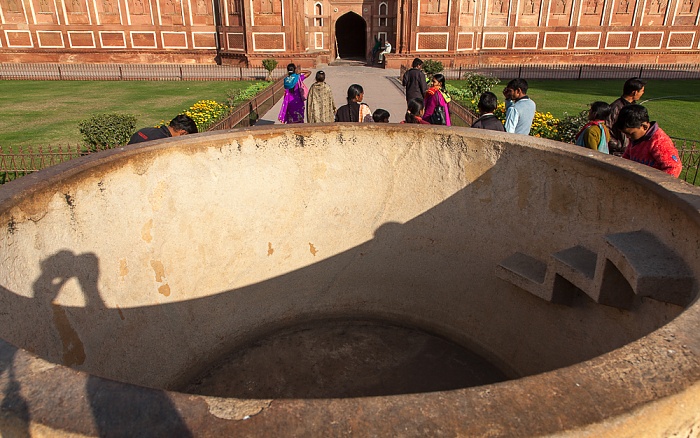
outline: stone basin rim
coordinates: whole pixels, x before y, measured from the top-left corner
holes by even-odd
[[[89,425],[60,417],[67,408],[50,395],[52,382],[60,382],[62,388],[83,388],[88,378],[97,379],[100,385],[114,385],[145,395],[166,392],[187,424],[197,425],[197,433],[204,436],[225,431],[246,433],[301,424],[311,418],[337,419],[362,407],[363,414],[350,421],[365,433],[390,433],[395,425],[423,416],[422,408],[427,405],[443,419],[442,427],[446,430],[478,434],[488,432],[480,425],[508,424],[502,428],[504,435],[517,429],[529,435],[548,434],[590,426],[618,416],[633,415],[634,410],[675,397],[687,397],[700,401],[700,337],[696,335],[700,322],[700,305],[697,297],[678,317],[651,333],[622,347],[586,361],[540,374],[490,385],[435,393],[340,399],[263,400],[242,417],[223,418],[212,413],[211,405],[216,398],[147,388],[93,377],[87,373],[48,362],[0,339],[0,357],[12,353],[14,360],[28,364],[27,368],[41,370],[15,376],[23,385],[44,397],[32,397],[32,409],[38,398],[38,412],[45,412],[47,416],[32,419],[44,426],[67,432],[92,433]],[[517,141],[522,147],[541,149],[576,160],[589,160],[611,172],[615,172],[655,193],[669,198],[696,222],[700,224],[700,190],[655,170],[613,157],[600,155],[552,141],[518,136]],[[0,189],[0,210],[8,210],[24,199],[48,187],[61,178],[73,178],[128,159],[133,156],[168,149],[182,149],[182,139],[167,139],[102,152],[57,165],[7,184]],[[352,132],[358,129],[397,132],[407,129],[444,135],[476,137],[496,142],[515,142],[516,138],[486,131],[445,127],[348,125],[338,125],[260,127],[188,136],[187,150],[217,146],[223,139],[298,134],[319,130]],[[393,423],[380,424],[385,412],[401,412]],[[334,433],[330,424],[320,422],[313,430],[318,433]],[[635,361],[633,373],[625,366],[632,357]],[[523,394],[530,394],[531,403],[521,403]],[[629,389],[642,385],[648,391],[636,392]],[[245,401],[230,399],[231,405],[243,405]],[[672,350],[678,353],[660,356],[660,352]]]

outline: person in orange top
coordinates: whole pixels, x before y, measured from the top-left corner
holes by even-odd
[[[438,73],[432,76],[431,87],[426,91],[424,101],[425,110],[424,119],[432,124],[443,124],[441,125],[451,126],[451,122],[449,112],[449,106],[448,104],[451,99],[446,89],[444,75]],[[440,106],[446,118],[439,123],[434,115]]]
[[[623,158],[629,159],[661,170],[675,177],[679,176],[682,169],[682,164],[680,160],[678,151],[670,138],[658,125],[655,121],[650,123],[647,109],[640,105],[632,104],[622,108],[614,127],[622,132],[630,139],[630,143],[623,154]]]

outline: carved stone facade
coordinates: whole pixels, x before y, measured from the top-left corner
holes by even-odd
[[[376,39],[392,43],[394,55],[388,57],[389,67],[404,63],[416,56],[440,60],[449,65],[484,63],[549,63],[568,62],[591,63],[700,63],[700,0],[0,0],[0,61],[93,62],[216,62],[260,65],[262,59],[273,57],[283,62],[295,60],[307,65],[329,62],[339,57],[366,58]]]

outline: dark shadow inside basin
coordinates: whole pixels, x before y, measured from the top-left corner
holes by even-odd
[[[250,398],[338,398],[376,396],[443,391],[483,385],[507,380],[506,375],[480,356],[446,339],[415,329],[375,321],[355,320],[326,320],[297,326],[276,332],[235,351],[213,365],[181,390],[188,393],[221,397]]]

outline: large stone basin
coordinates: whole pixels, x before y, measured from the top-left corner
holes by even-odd
[[[700,191],[657,170],[573,146],[527,137],[466,129],[372,124],[253,128],[157,141],[91,155],[22,178],[0,187],[0,431],[38,435],[139,436],[526,436],[555,434],[593,436],[672,436],[696,433],[700,427],[700,306],[696,301],[700,271]],[[418,384],[446,373],[461,375],[460,368],[440,368],[448,359],[473,371],[494,371],[489,377],[443,384]],[[392,367],[415,347],[417,367],[407,374],[395,374]],[[377,372],[400,377],[384,385],[382,377],[369,390],[352,387]],[[272,378],[278,390],[254,390],[254,382]],[[242,390],[226,380],[242,374],[241,364],[248,364]],[[325,390],[318,376],[350,386]],[[333,369],[321,369],[315,355],[336,360]],[[302,358],[307,382],[289,370]],[[216,373],[219,391],[201,386]],[[436,344],[444,345],[458,353],[434,353]],[[349,356],[359,368],[343,365]]]

